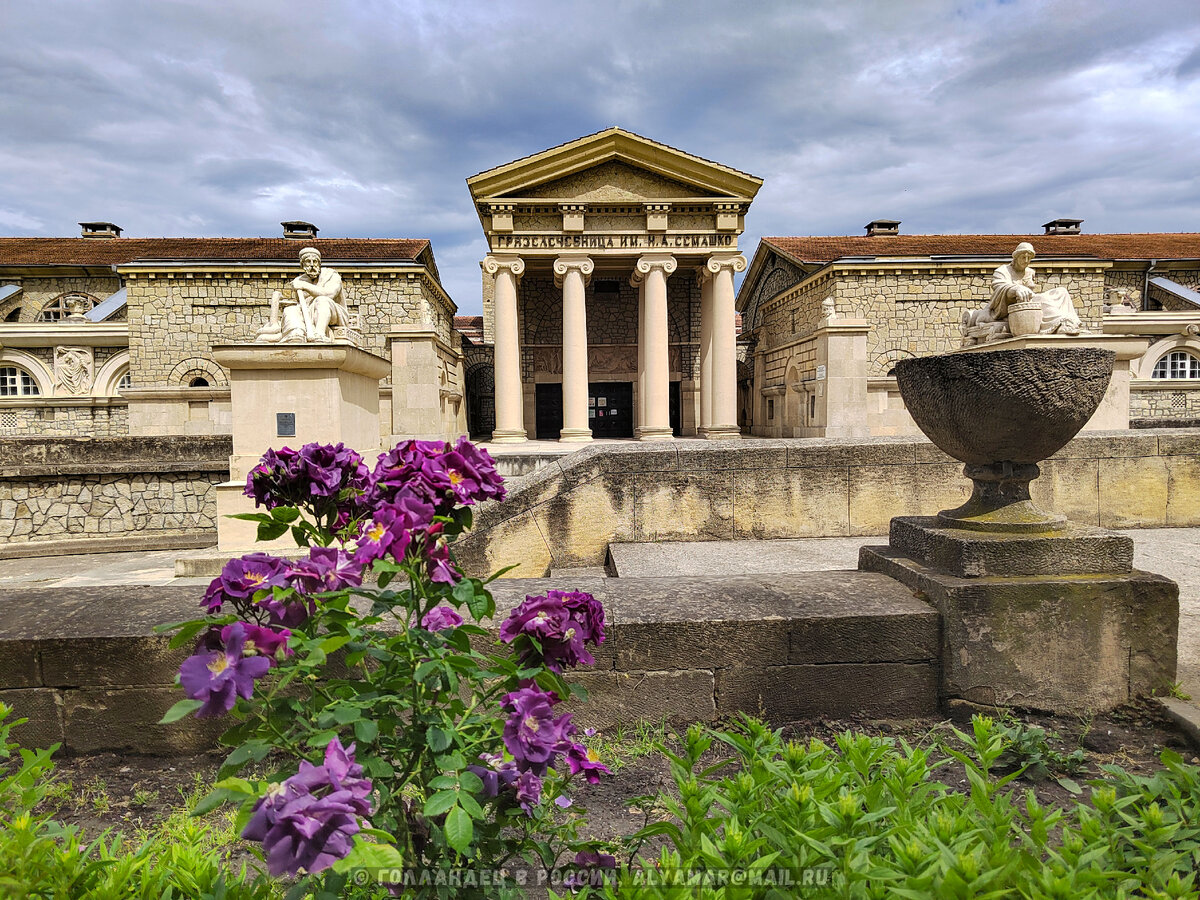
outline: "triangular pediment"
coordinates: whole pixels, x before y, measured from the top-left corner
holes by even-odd
[[[474,200],[509,198],[554,199],[588,201],[652,200],[667,197],[699,197],[752,199],[762,184],[761,179],[618,128],[612,128],[485,171],[467,179]]]
[[[521,187],[502,196],[509,197],[586,202],[613,202],[655,200],[674,198],[687,198],[711,195],[711,191],[696,185],[687,183],[617,160],[611,160],[588,169],[537,185]]]

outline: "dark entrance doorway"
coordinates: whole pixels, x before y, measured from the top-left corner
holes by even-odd
[[[631,382],[616,382],[612,383],[589,383],[589,422],[594,438],[632,438],[634,433],[633,394],[633,386]]]
[[[561,383],[536,383],[536,440],[558,440],[563,426],[562,387]]]
[[[669,422],[673,435],[677,437],[682,436],[681,425],[681,382],[677,381],[672,381],[669,385]]]

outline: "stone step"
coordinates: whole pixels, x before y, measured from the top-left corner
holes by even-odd
[[[625,543],[612,542],[608,549],[608,566],[610,573],[618,577],[687,576],[702,572],[718,575],[794,574],[835,569],[850,569],[856,567],[859,547],[865,543],[877,542],[877,538],[864,537],[860,539],[833,538]]]
[[[608,640],[596,651],[596,666],[574,673],[592,696],[578,711],[579,722],[599,727],[642,720],[699,721],[747,710],[777,720],[850,716],[904,718],[935,714],[938,706],[938,614],[896,581],[875,573],[835,571],[794,575],[612,579],[596,577],[500,580],[493,584],[500,622],[523,597],[551,589],[592,591],[604,604],[608,614]],[[210,746],[224,725],[190,719],[164,727],[154,724],[182,694],[172,684],[185,650],[169,650],[167,637],[153,634],[154,625],[191,618],[199,611],[203,584],[155,586],[130,585],[0,591],[0,698],[30,720],[17,737],[30,746],[61,743],[73,752],[126,751],[169,754]]]

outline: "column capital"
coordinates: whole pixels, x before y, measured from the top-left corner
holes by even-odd
[[[724,251],[715,253],[710,256],[701,269],[701,275],[706,276],[716,276],[724,269],[728,268],[734,273],[744,272],[747,267],[747,261],[745,256],[737,252]]]
[[[513,276],[519,278],[525,270],[525,262],[520,256],[494,255],[487,255],[480,263],[482,269],[490,275],[496,275],[502,268],[510,271]]]
[[[669,276],[677,270],[678,264],[676,259],[669,254],[647,254],[640,257],[636,263],[630,280],[632,285],[636,286],[641,282],[655,269],[661,269],[665,277]]]
[[[561,288],[565,277],[571,270],[577,270],[582,276],[586,284],[595,267],[594,261],[586,255],[565,254],[555,259],[553,266],[556,286]]]

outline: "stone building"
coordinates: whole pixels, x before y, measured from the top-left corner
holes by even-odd
[[[744,429],[763,436],[844,437],[916,433],[890,373],[897,359],[949,351],[961,345],[960,321],[963,313],[988,302],[992,270],[1007,261],[1018,242],[1029,241],[1038,253],[1033,263],[1039,290],[1061,286],[1068,290],[1085,327],[1093,333],[1142,335],[1147,350],[1131,364],[1130,417],[1136,424],[1199,419],[1200,410],[1200,234],[1085,234],[1078,220],[1053,220],[1037,235],[903,235],[896,221],[876,220],[859,236],[763,238],[755,254],[736,300],[752,345],[752,369],[744,380],[740,421]]]
[[[228,433],[230,426],[228,376],[211,355],[213,345],[251,340],[267,316],[272,291],[285,289],[299,271],[297,252],[306,245],[321,250],[324,265],[338,269],[362,348],[392,361],[392,373],[381,389],[381,438],[456,436],[465,430],[464,377],[460,337],[452,325],[456,306],[442,287],[429,241],[401,239],[320,239],[308,223],[285,223],[285,238],[126,238],[110,223],[85,223],[81,238],[0,238],[0,435],[151,435]]]
[[[494,369],[477,366],[473,372],[494,382],[494,441],[518,442],[530,439],[585,441],[600,437],[664,440],[678,434],[737,438],[734,275],[747,265],[737,249],[745,215],[762,180],[615,127],[473,175],[467,182],[489,245],[483,261],[483,341],[494,346]]]

